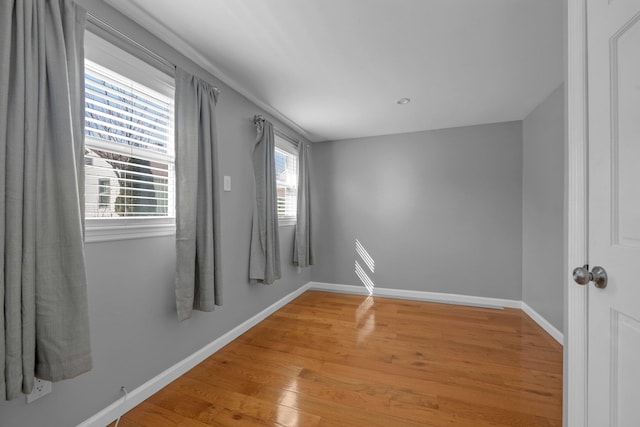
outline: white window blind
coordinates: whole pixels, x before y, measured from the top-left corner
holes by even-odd
[[[281,222],[289,222],[294,223],[296,219],[297,209],[297,192],[298,170],[298,162],[297,147],[280,137],[276,135],[275,140],[276,145],[275,152],[276,185],[277,195],[277,205],[278,217]]]
[[[174,139],[174,116],[173,97],[161,93],[89,60],[85,60],[85,193],[87,218],[116,218],[175,217]]]

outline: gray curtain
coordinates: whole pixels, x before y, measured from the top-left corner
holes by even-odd
[[[271,123],[260,116],[255,116],[254,121],[257,131],[257,138],[253,152],[253,161],[255,180],[255,199],[250,250],[250,259],[249,278],[269,285],[281,278],[279,237],[275,167],[275,144],[273,127]]]
[[[219,208],[220,204],[215,110],[218,94],[218,89],[178,68],[176,74],[175,128],[176,132],[176,235],[177,265],[175,290],[178,319],[183,320],[192,316],[192,310],[213,311],[215,305],[221,305],[220,221]]]
[[[91,369],[84,246],[83,241],[84,177],[83,144],[84,103],[83,74],[84,59],[83,47],[85,12],[70,0],[3,0],[0,4],[0,262],[4,263],[0,276],[0,326],[0,400],[9,400],[32,390],[34,377],[55,381],[74,377]]]
[[[305,142],[301,141],[298,148],[298,177],[297,210],[296,228],[294,238],[294,255],[293,264],[301,267],[307,267],[315,264],[312,244],[310,186],[309,166],[310,162],[310,149]]]

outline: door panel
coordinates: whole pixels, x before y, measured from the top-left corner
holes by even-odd
[[[640,427],[640,305],[640,284],[637,269],[640,264],[640,0],[587,0],[588,98],[588,173],[589,223],[588,256],[590,266],[603,266],[609,274],[608,286],[601,290],[589,284],[588,310],[588,426],[593,427]]]
[[[614,204],[613,227],[614,243],[626,246],[640,247],[640,202],[640,166],[640,118],[636,115],[640,108],[640,56],[637,49],[640,44],[640,13],[612,37],[611,45],[612,86],[611,99],[612,114],[613,170],[613,187]]]
[[[637,426],[640,421],[640,407],[636,394],[628,392],[637,388],[640,383],[640,368],[639,364],[640,346],[640,322],[617,311],[612,310],[612,346],[613,352],[612,356],[611,377],[612,384],[611,397],[612,426]]]

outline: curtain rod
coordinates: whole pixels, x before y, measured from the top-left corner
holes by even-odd
[[[297,146],[300,144],[300,140],[294,138],[290,136],[278,128],[274,126],[274,134],[275,134],[280,137]],[[253,121],[255,125],[265,120],[264,116],[260,115],[254,115],[254,117]]]
[[[156,63],[163,67],[169,74],[173,75],[175,72],[176,65],[140,43],[123,33],[119,30],[90,12],[87,12],[87,22],[93,26],[93,27],[118,41],[127,45],[132,46],[141,52]],[[220,89],[216,86],[212,85],[212,86],[219,95]]]
[[[176,65],[172,63],[156,53],[130,37],[103,20],[89,12],[87,12],[87,21],[98,29],[119,40],[119,41],[127,43],[129,45],[133,46],[141,51],[156,62],[173,71]]]

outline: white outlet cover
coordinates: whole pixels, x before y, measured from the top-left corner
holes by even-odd
[[[26,402],[31,403],[47,394],[51,393],[52,389],[52,382],[48,381],[36,378],[35,378],[34,382],[34,386],[31,393],[26,396]]]
[[[231,177],[229,176],[224,176],[224,191],[228,192],[231,191]]]

